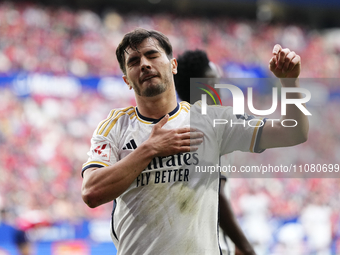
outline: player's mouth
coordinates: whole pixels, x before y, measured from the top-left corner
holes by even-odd
[[[141,83],[145,83],[144,82],[152,79],[153,78],[158,77],[158,75],[156,74],[145,74],[147,75],[143,75],[141,79]]]

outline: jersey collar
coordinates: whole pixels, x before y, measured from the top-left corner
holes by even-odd
[[[137,107],[136,106],[136,111],[138,119],[139,119],[144,123],[151,124],[155,124],[159,122],[165,115],[158,119],[149,118],[144,116],[139,112]],[[169,117],[171,118],[171,117],[176,115],[176,113],[178,113],[180,109],[180,104],[179,106],[178,102],[176,108],[169,113]]]

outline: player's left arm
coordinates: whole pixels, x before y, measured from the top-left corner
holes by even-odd
[[[282,115],[280,122],[276,121],[275,122],[267,121],[263,127],[262,134],[259,144],[259,148],[262,149],[277,147],[293,146],[305,142],[308,136],[309,124],[307,116],[295,105],[291,104],[287,104],[286,111],[286,115]],[[279,78],[283,87],[299,87],[299,82],[298,78],[301,70],[301,58],[293,51],[286,48],[284,49],[278,44],[276,44],[273,49],[273,55],[269,63],[269,68],[274,75]],[[290,99],[297,99],[302,98],[301,93],[288,93]],[[287,126],[293,126],[297,123],[296,127],[285,127],[280,123],[286,119],[285,124]],[[292,119],[296,121],[296,122],[287,120]]]
[[[224,191],[226,180],[224,179],[220,179],[219,203],[220,221],[220,226],[236,246],[242,253],[244,255],[257,255],[249,242],[246,237],[238,223],[236,216],[233,212],[232,207]]]

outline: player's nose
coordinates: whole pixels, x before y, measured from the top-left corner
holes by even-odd
[[[151,69],[151,64],[149,60],[145,57],[142,57],[140,61],[141,71],[145,71],[146,70]]]

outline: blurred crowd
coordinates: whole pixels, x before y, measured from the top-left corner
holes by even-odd
[[[295,50],[303,59],[302,77],[314,78],[327,77],[338,78],[340,73],[340,46],[336,31],[315,31],[299,26],[269,25],[246,21],[238,21],[225,18],[183,18],[172,14],[147,16],[136,14],[123,15],[110,10],[101,17],[92,11],[72,11],[65,8],[55,8],[0,2],[0,73],[39,72],[57,75],[73,75],[81,77],[121,75],[114,51],[123,35],[138,26],[159,30],[168,35],[174,47],[175,55],[181,54],[185,49],[206,49],[210,59],[221,66],[228,62],[266,66],[271,55],[272,46],[278,43]],[[85,91],[79,97],[72,99],[40,96],[16,97],[9,88],[0,87],[0,209],[5,208],[13,211],[17,225],[24,229],[30,228],[32,218],[45,224],[52,224],[62,221],[76,222],[82,219],[108,218],[112,208],[111,204],[92,209],[87,208],[80,196],[81,181],[80,169],[86,160],[92,134],[100,120],[104,119],[112,108],[125,106],[121,102],[111,101],[89,91]],[[314,254],[334,254],[334,250],[340,251],[340,220],[339,216],[340,184],[339,179],[292,178],[288,179],[230,179],[231,199],[235,211],[246,234],[259,251],[271,250],[272,254],[311,254],[315,251],[320,252]],[[252,163],[285,162],[287,158],[297,164],[313,162],[316,158],[322,162],[339,163],[340,153],[340,122],[338,116],[339,102],[333,101],[313,109],[320,123],[312,123],[308,143],[287,150],[271,150],[260,155],[246,155]],[[130,104],[132,98],[126,98],[126,107]]]
[[[72,11],[66,8],[47,7],[29,4],[17,4],[2,2],[0,6],[0,73],[15,72],[21,71],[50,73],[58,75],[70,74],[78,76],[95,76],[118,75],[120,71],[115,56],[115,50],[123,35],[127,32],[137,27],[149,28],[159,30],[168,36],[173,45],[175,56],[187,49],[205,49],[213,62],[221,64],[228,62],[234,62],[249,65],[267,65],[273,46],[279,43],[299,53],[304,60],[302,77],[326,77],[338,78],[340,71],[340,46],[339,41],[340,33],[338,29],[319,31],[313,30],[305,26],[281,24],[273,25],[251,21],[238,21],[224,17],[196,18],[179,16],[172,14],[154,14],[150,15],[132,14],[122,14],[108,10],[100,16],[88,10]]]

